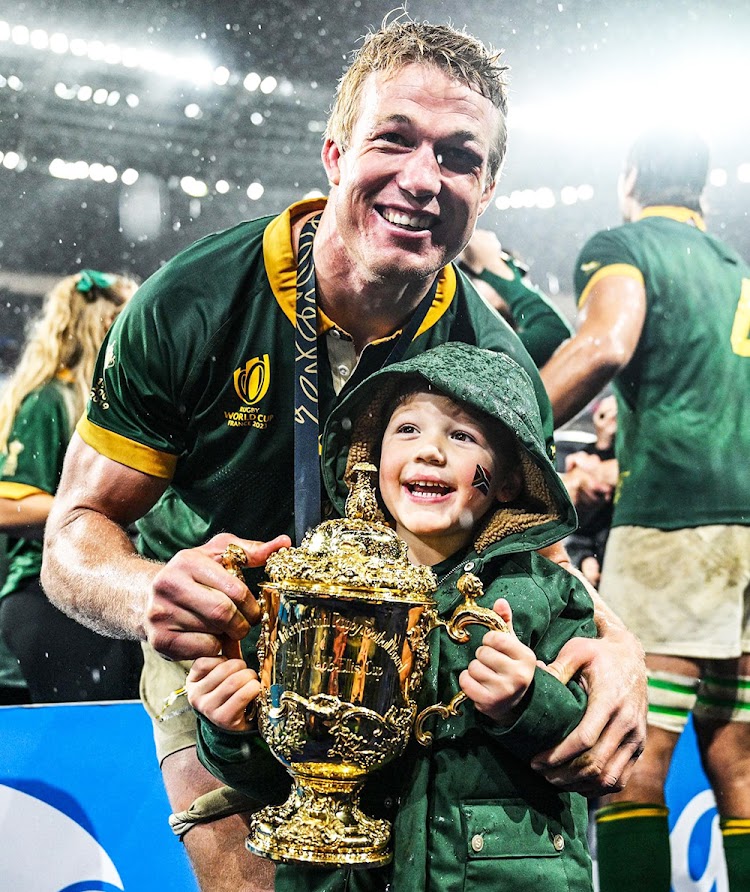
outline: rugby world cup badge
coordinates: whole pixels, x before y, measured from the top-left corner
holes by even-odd
[[[237,411],[225,412],[227,424],[231,427],[252,427],[258,429],[266,429],[274,415],[261,413],[258,405],[268,391],[270,383],[270,362],[268,353],[247,361],[244,366],[235,369],[233,376],[233,383],[235,392],[242,402]]]
[[[244,367],[237,368],[234,372],[234,387],[237,394],[246,405],[256,405],[267,392],[270,381],[270,370],[269,355],[265,354],[261,357],[257,357],[248,361]]]

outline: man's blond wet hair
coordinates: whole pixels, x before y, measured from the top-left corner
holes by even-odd
[[[497,131],[492,143],[488,165],[489,180],[493,180],[499,171],[505,155],[507,139],[507,99],[505,73],[508,68],[500,63],[501,52],[488,49],[476,38],[451,26],[411,21],[402,15],[398,19],[384,23],[380,29],[365,36],[361,47],[353,52],[350,65],[339,82],[337,92],[327,125],[326,134],[344,153],[349,146],[353,130],[360,113],[360,99],[365,81],[372,72],[379,72],[388,76],[413,63],[432,65],[473,89],[489,100],[499,110]]]

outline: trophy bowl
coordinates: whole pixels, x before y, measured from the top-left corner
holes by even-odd
[[[430,569],[409,564],[405,543],[382,521],[370,480],[375,466],[363,464],[355,469],[355,481],[347,502],[347,518],[325,522],[308,532],[299,548],[283,549],[270,557],[266,566],[268,581],[262,586],[263,617],[258,649],[261,686],[257,712],[259,732],[292,777],[292,790],[285,804],[267,807],[253,815],[247,846],[250,851],[276,860],[331,865],[375,866],[390,861],[390,823],[366,816],[359,807],[359,794],[369,774],[398,756],[407,745],[417,710],[413,696],[420,684],[428,658],[427,634],[434,624],[434,576]]]

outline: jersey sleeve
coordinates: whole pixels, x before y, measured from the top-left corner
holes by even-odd
[[[457,287],[466,307],[466,320],[462,320],[456,330],[451,332],[451,340],[461,341],[487,349],[506,354],[516,361],[527,373],[531,379],[538,403],[545,437],[545,445],[550,458],[554,457],[555,450],[553,433],[554,428],[551,404],[537,367],[529,352],[518,335],[494,308],[490,307],[474,288],[464,273],[459,271],[457,278]]]
[[[64,455],[70,436],[70,421],[65,403],[49,385],[30,394],[23,401],[17,413],[9,436],[7,452],[0,474],[0,498],[19,499],[37,492],[42,492],[52,495],[56,492],[61,472]]]
[[[480,276],[506,301],[518,327],[517,333],[538,368],[543,365],[562,342],[572,336],[573,330],[570,324],[544,293],[522,277],[520,270],[509,263],[515,279],[509,280],[486,270]]]
[[[185,412],[180,405],[180,382],[190,368],[190,336],[185,332],[185,320],[175,315],[177,287],[170,284],[169,279],[157,274],[141,286],[108,333],[97,360],[91,394],[85,417],[78,424],[77,431],[86,442],[102,454],[136,470],[167,479],[171,478],[179,455],[185,448]],[[184,314],[189,316],[191,303],[186,294]]]
[[[639,262],[628,243],[618,235],[618,231],[605,230],[596,234],[587,242],[578,257],[574,272],[574,284],[579,307],[584,304],[591,290],[598,281],[610,275],[625,275],[643,281],[643,277],[639,267]]]

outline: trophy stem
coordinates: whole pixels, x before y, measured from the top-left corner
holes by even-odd
[[[359,809],[359,797],[366,778],[364,774],[347,778],[322,776],[331,773],[331,765],[320,765],[321,773],[315,774],[309,770],[315,766],[296,764],[294,768],[292,793],[281,806],[268,806],[253,815],[246,844],[249,851],[278,861],[337,866],[376,866],[386,864],[392,859],[389,844],[391,826],[389,821],[369,818]]]

